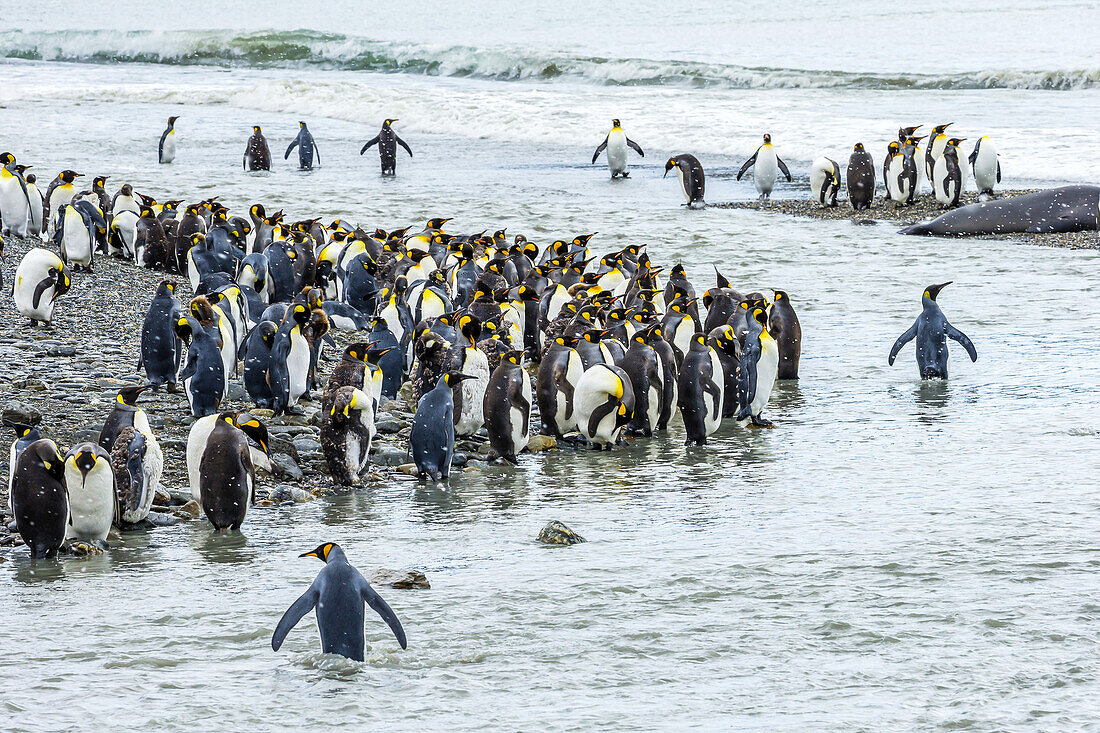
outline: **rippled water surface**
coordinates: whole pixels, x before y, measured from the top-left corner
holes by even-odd
[[[389,228],[447,215],[458,232],[505,226],[539,241],[595,230],[600,251],[643,242],[659,264],[683,261],[699,289],[712,283],[714,265],[744,290],[780,287],[790,292],[805,334],[800,382],[780,385],[767,411],[775,430],[720,429],[706,448],[684,449],[682,427],[602,455],[567,449],[523,457],[519,465],[456,475],[445,490],[396,479],[377,489],[287,508],[252,510],[240,535],[214,536],[205,522],[129,535],[105,557],[33,564],[17,549],[0,566],[0,700],[6,730],[119,729],[595,729],[731,728],[768,730],[1069,729],[1094,727],[1100,669],[1097,494],[1100,379],[1097,254],[1000,242],[899,237],[894,226],[811,221],[746,211],[682,209],[676,182],[660,178],[668,153],[705,149],[710,202],[749,197],[752,183],[732,179],[760,124],[788,129],[798,180],[778,196],[805,195],[804,163],[824,144],[843,154],[857,134],[885,142],[902,117],[933,122],[957,115],[977,130],[1003,129],[1016,182],[1095,179],[1096,91],[1019,90],[897,91],[889,90],[622,88],[567,82],[550,84],[334,71],[0,62],[0,146],[46,172],[68,167],[181,199],[217,195],[236,208],[258,200],[286,208],[291,218],[338,216]],[[403,620],[410,646],[403,652],[377,617],[367,618],[368,656],[363,665],[321,655],[310,615],[275,654],[268,645],[276,621],[321,566],[296,556],[323,541],[339,542],[359,569],[416,567],[427,572],[431,591],[381,591]],[[920,382],[910,345],[890,368],[888,348],[919,312],[922,287],[949,280],[939,299],[946,316],[978,346],[977,364],[954,347],[950,382]],[[605,169],[586,166],[606,120],[628,108],[647,153],[628,182],[607,182]],[[376,157],[356,155],[383,116],[400,117],[415,158],[401,157],[395,180],[379,179]],[[308,175],[292,171],[280,158],[298,119],[310,120],[325,166]],[[239,156],[252,123],[263,124],[279,166],[271,174],[243,175]],[[180,152],[173,166],[155,166],[156,141],[167,114],[180,114]],[[590,541],[570,548],[546,548],[532,540],[550,519],[562,519]],[[1043,14],[1044,23],[1091,10],[1066,4]],[[1027,169],[1029,139],[1047,168]],[[810,127],[837,114],[840,133]],[[711,98],[725,112],[707,116]]]

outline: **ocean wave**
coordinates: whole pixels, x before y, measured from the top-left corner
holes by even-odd
[[[308,31],[266,31],[243,33],[232,31],[131,31],[100,30],[44,32],[0,31],[0,58],[109,64],[132,63],[268,68],[318,68],[482,79],[498,81],[527,80],[548,82],[570,80],[608,86],[670,86],[730,89],[843,88],[878,90],[905,89],[947,90],[997,89],[1072,90],[1100,87],[1100,69],[1032,71],[988,71],[946,74],[887,74],[758,67],[644,59],[622,59],[532,51],[510,47],[489,48],[377,41],[358,36]]]

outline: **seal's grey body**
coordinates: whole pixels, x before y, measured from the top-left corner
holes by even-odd
[[[976,203],[950,211],[930,221],[914,225],[901,230],[901,234],[955,236],[1013,233],[1058,233],[1097,229],[1098,211],[1100,207],[1100,185],[1071,185],[1008,198]]]

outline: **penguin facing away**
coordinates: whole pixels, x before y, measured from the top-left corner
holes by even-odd
[[[253,135],[249,138],[243,158],[243,168],[247,171],[265,171],[270,170],[270,162],[271,158],[269,148],[260,126],[256,125],[252,127]]]
[[[449,475],[454,449],[454,400],[452,390],[461,387],[462,383],[475,377],[452,370],[441,377],[434,388],[420,399],[414,418],[409,438],[412,455],[420,475],[435,481],[446,480]]]
[[[846,174],[846,178],[849,202],[854,210],[862,210],[871,208],[874,197],[876,185],[873,159],[862,143],[856,143],[850,157]]]
[[[627,137],[621,128],[619,119],[613,119],[612,127],[605,139],[596,149],[592,158],[593,165],[600,154],[606,150],[608,165],[612,179],[620,176],[624,178],[629,176],[627,156],[627,147],[631,148],[644,158],[644,152],[638,144]]]
[[[954,340],[965,348],[973,363],[977,361],[977,352],[971,340],[963,333],[949,323],[939,307],[936,299],[941,290],[952,282],[927,286],[922,295],[922,312],[917,318],[912,326],[897,339],[890,352],[888,363],[892,366],[899,351],[908,342],[916,339],[916,356],[919,373],[922,379],[948,379],[948,357],[947,338]]]
[[[300,170],[311,170],[313,166],[314,153],[317,157],[317,164],[320,165],[320,155],[319,150],[313,138],[304,121],[299,122],[300,128],[297,137],[289,144],[284,156],[284,160],[288,159],[294,148],[298,146],[299,162]]]
[[[326,563],[309,588],[291,605],[278,622],[271,641],[273,651],[278,651],[288,634],[306,614],[315,608],[322,652],[342,655],[355,661],[364,661],[365,640],[364,636],[365,604],[378,613],[390,628],[402,649],[407,648],[407,639],[399,619],[390,607],[369,584],[360,572],[348,561],[342,548],[333,543],[326,543],[299,557],[315,557]]]
[[[396,146],[399,145],[405,149],[409,156],[413,156],[411,149],[392,129],[391,125],[399,120],[386,118],[379,133],[362,147],[360,155],[364,154],[368,149],[377,144],[379,148],[381,171],[382,175],[391,176],[396,174]]]
[[[530,377],[522,365],[523,352],[519,349],[507,352],[491,375],[484,399],[484,415],[491,446],[496,455],[513,464],[518,464],[517,454],[526,448],[528,442],[532,395]]]
[[[27,446],[20,454],[16,462],[11,492],[11,502],[17,530],[35,559],[54,557],[65,540],[69,511],[69,502],[65,484],[65,460],[52,440],[40,439]]]

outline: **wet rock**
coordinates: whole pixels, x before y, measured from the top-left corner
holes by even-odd
[[[169,490],[170,502],[166,502],[171,505],[183,506],[192,501],[193,497],[190,491],[176,490]]]
[[[386,419],[376,422],[376,428],[379,433],[384,434],[394,434],[402,430],[403,424],[395,420]]]
[[[378,569],[371,576],[369,580],[370,584],[398,589],[430,589],[430,584],[424,573],[416,570],[404,570]]]
[[[146,524],[153,527],[163,527],[175,525],[181,521],[179,517],[173,514],[165,512],[155,512],[151,511],[142,522],[137,525]]]
[[[248,394],[244,387],[239,382],[230,382],[227,393],[227,398],[232,401],[248,401]]]
[[[3,420],[28,424],[32,425],[36,425],[42,420],[42,415],[38,410],[24,402],[13,400],[6,404],[0,412]]]
[[[76,346],[66,345],[59,345],[55,346],[52,346],[47,349],[47,356],[54,357],[70,357],[76,355],[77,351]]]
[[[380,465],[396,467],[405,463],[408,457],[405,450],[395,448],[387,446],[381,446],[372,457],[373,462]]]
[[[201,508],[199,504],[192,499],[182,506],[173,510],[175,515],[183,519],[198,519],[201,515]]]
[[[457,452],[452,455],[452,466],[459,467],[467,465],[470,459],[466,453]]]
[[[35,392],[46,391],[49,387],[45,381],[36,377],[28,377],[14,380],[10,385],[14,390],[31,391]]]
[[[265,408],[254,408],[249,410],[250,413],[259,418],[271,418],[273,415],[273,410]]]
[[[556,545],[571,545],[586,542],[587,540],[572,530],[560,521],[555,520],[548,523],[538,534],[537,540],[545,544]]]
[[[292,442],[299,454],[311,454],[320,453],[321,449],[321,444],[317,441],[307,437],[300,437],[294,439]]]
[[[408,463],[397,466],[396,470],[400,473],[407,475],[418,475],[418,470],[415,463]]]
[[[310,501],[315,498],[310,492],[300,488],[285,484],[280,484],[273,488],[270,496],[270,500],[276,503],[304,503]]]
[[[291,456],[284,453],[277,453],[272,455],[271,459],[274,467],[276,476],[289,478],[296,481],[300,481],[305,476],[302,470]]]
[[[170,493],[162,487],[158,487],[155,492],[154,500],[154,504],[166,506],[172,503],[172,497]]]
[[[534,435],[530,437],[527,448],[531,453],[536,453],[556,448],[558,443],[554,436],[542,435]]]

